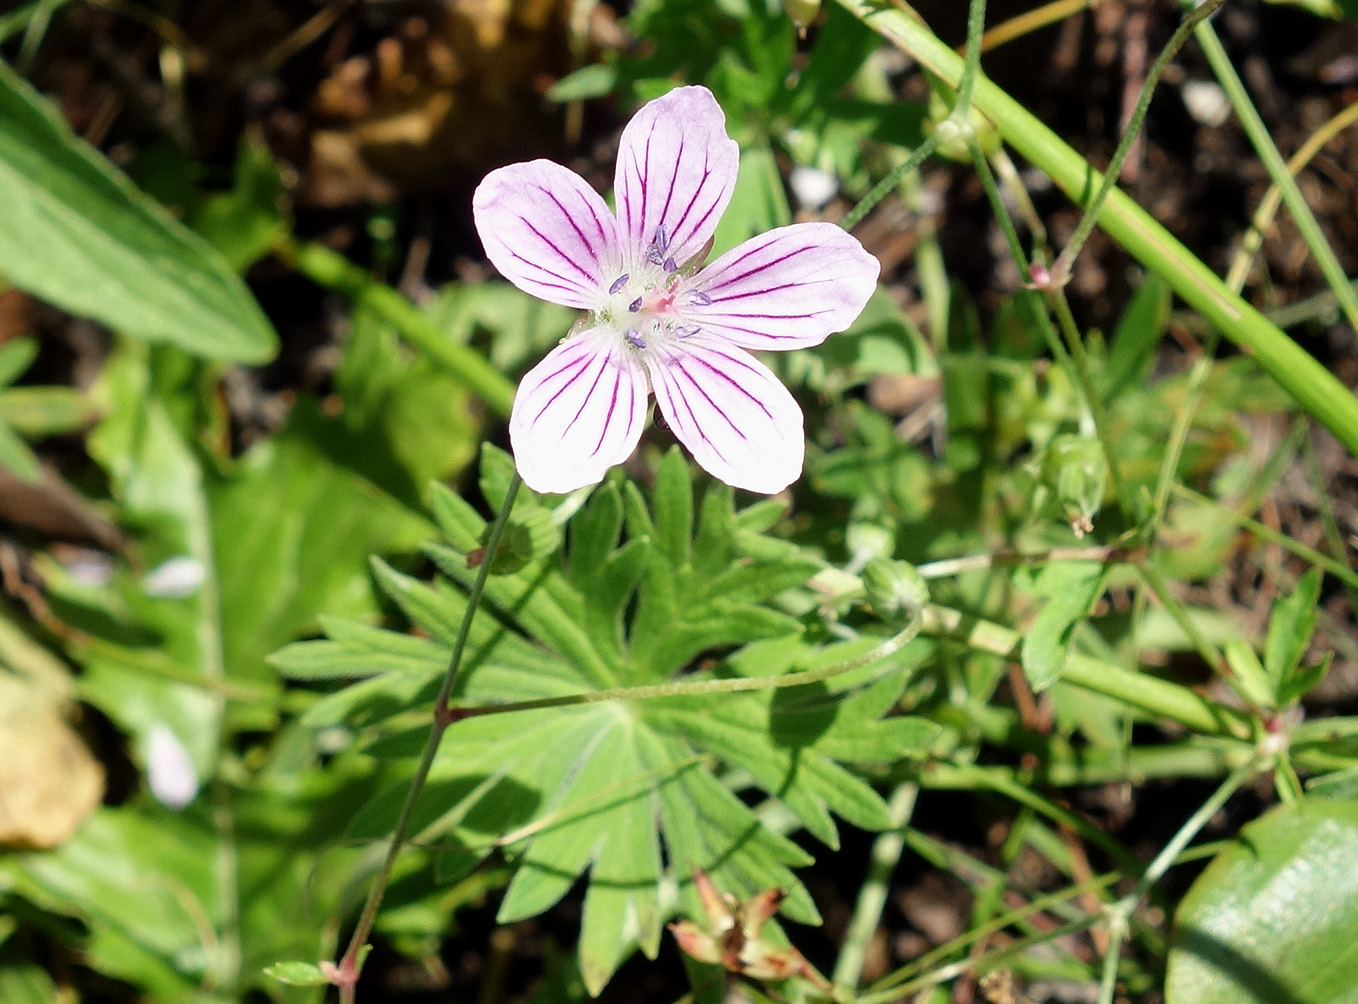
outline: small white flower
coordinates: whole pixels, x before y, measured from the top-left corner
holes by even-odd
[[[198,776],[185,745],[165,723],[157,722],[152,725],[148,736],[146,762],[148,785],[153,796],[166,807],[179,812],[196,798],[199,787]]]
[[[202,562],[190,556],[177,556],[164,562],[145,575],[141,584],[143,592],[148,596],[155,598],[182,599],[196,594],[206,579],[206,570]]]

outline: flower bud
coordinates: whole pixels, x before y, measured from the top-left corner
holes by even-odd
[[[1050,493],[1061,518],[1068,521],[1078,538],[1093,529],[1092,518],[1101,508],[1106,489],[1108,473],[1107,463],[1100,445],[1093,437],[1069,434],[1053,437],[1042,457],[1040,474],[1041,484]]]
[[[929,590],[927,582],[912,564],[900,560],[877,558],[869,562],[863,572],[863,582],[868,599],[872,606],[883,618],[914,617],[929,600]]]

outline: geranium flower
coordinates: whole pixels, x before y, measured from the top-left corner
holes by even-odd
[[[805,452],[801,409],[771,371],[745,350],[790,350],[818,344],[854,321],[874,289],[880,266],[853,237],[828,222],[794,224],[754,237],[699,270],[736,181],[739,147],[726,135],[724,114],[706,87],[680,87],[644,106],[623,131],[615,175],[616,217],[583,178],[546,159],[511,165],[487,174],[472,198],[476,226],[490,261],[516,287],[545,300],[589,312],[576,329],[521,380],[508,429],[518,469],[525,483],[538,492],[566,492],[598,481],[633,452],[642,432],[651,390],[669,427],[703,468],[729,485],[768,494],[780,491],[799,476]]]

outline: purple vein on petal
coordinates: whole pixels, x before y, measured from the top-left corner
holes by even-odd
[[[559,210],[568,223],[575,232],[588,252],[598,260],[599,255],[574,218],[552,192],[540,186],[539,190],[548,197]]]
[[[713,365],[702,357],[694,355],[689,357],[695,362],[706,369],[712,374],[718,377],[744,396],[763,412],[771,421],[774,417],[761,400],[723,370]],[[714,354],[731,363],[738,363],[739,361],[714,350]],[[695,386],[707,397],[706,392],[695,382]],[[720,411],[717,405],[708,398],[709,402]],[[728,422],[732,421],[723,411],[723,417],[726,417]],[[741,439],[746,438],[741,433]],[[731,427],[736,428],[734,422]],[[737,433],[741,431],[736,429]],[[743,367],[748,369],[751,367]]]
[[[677,400],[688,414],[688,424],[697,437],[711,448],[723,462],[730,462],[712,440],[706,435],[678,381],[671,378],[671,368],[684,372],[678,364],[678,360],[671,360],[669,365],[660,367],[662,380],[670,390],[670,400]],[[691,384],[691,378],[685,373],[688,378]]]
[[[663,224],[673,198],[686,140],[681,134],[679,147],[675,155],[673,172],[664,204],[660,213],[659,219]],[[682,224],[682,218],[673,230],[676,234]]]
[[[710,151],[705,151],[704,158],[703,174],[689,201],[688,205],[674,226],[674,231],[676,235],[675,242],[679,241],[677,235],[687,219],[708,181],[711,176],[710,159]],[[720,191],[717,198],[693,227],[690,236],[701,228],[711,216],[720,200]]]
[[[563,281],[564,284],[572,281],[543,266],[539,263],[526,258],[510,249],[509,254],[516,260]],[[563,285],[559,283],[549,283],[539,279],[533,280],[541,285],[562,290],[574,294],[581,292],[581,287],[577,285]]]
[[[831,307],[808,312],[792,314],[740,313],[722,312],[707,319],[714,325],[720,325],[724,318],[784,321],[811,319],[820,315],[833,312]]]
[[[621,368],[614,366],[615,382],[614,387],[611,393],[609,406],[602,425],[599,438],[590,455],[592,457],[597,455],[601,449],[608,432],[613,415],[618,403],[618,399],[622,376]]]
[[[580,200],[588,212],[598,231],[601,241],[606,249],[608,245],[608,238],[601,221],[596,211],[594,206],[586,196],[583,191],[575,190]]]
[[[707,402],[710,407],[725,420],[730,427],[742,441],[746,439],[744,434],[733,420],[712,398],[703,387],[683,365],[685,360],[676,360],[673,368],[683,375],[689,383]],[[706,368],[710,370],[713,368],[708,365]],[[685,358],[695,358],[690,356]]]
[[[650,124],[650,129],[647,135],[644,152],[644,162],[645,170],[640,179],[642,201],[640,215],[640,225],[644,229],[646,225],[649,181],[649,173],[651,166],[649,158],[652,139],[654,134],[655,124],[654,119]]]
[[[577,271],[593,286],[597,281],[596,277],[592,276],[580,265],[567,255],[552,241],[535,228],[527,219],[520,217],[521,221],[541,240],[550,247],[556,254],[573,267]]]
[[[721,286],[732,285],[760,272],[783,263],[799,255],[816,249],[809,246],[800,246],[782,256],[761,264],[733,278],[723,278],[716,284]],[[751,255],[770,247],[772,243],[766,244],[744,256],[740,261],[747,261]],[[713,287],[709,279],[709,284],[704,287],[710,291]],[[732,262],[727,268],[734,267],[737,262]]]
[[[609,356],[602,356],[603,362],[600,366],[593,382],[583,396],[580,406],[575,414],[562,430],[560,441],[564,441],[566,435],[571,430],[582,414],[589,402],[603,375],[609,360]]]
[[[805,281],[789,282],[774,286],[716,297],[708,296],[715,302],[727,302],[757,296],[765,295],[783,290],[834,282],[834,280],[826,279],[810,279]],[[728,285],[724,283],[720,285]]]
[[[556,390],[533,418],[536,423],[542,416],[573,383],[583,370],[587,368],[593,357],[591,354],[585,353],[567,362],[559,369],[541,381],[538,386],[544,386],[550,381],[555,379],[570,368],[575,367],[575,371],[570,374],[560,388]]]

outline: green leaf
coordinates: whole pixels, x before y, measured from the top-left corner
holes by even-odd
[[[1043,604],[1024,638],[1020,652],[1020,661],[1026,677],[1035,691],[1041,691],[1061,678],[1072,652],[1072,637],[1075,627],[1088,616],[1103,587],[1106,567],[1096,562],[1063,562],[1046,565],[1037,575],[1033,588]]]
[[[1276,601],[1270,614],[1264,649],[1264,666],[1277,694],[1281,694],[1297,670],[1309,644],[1317,622],[1322,573],[1313,567],[1305,573],[1291,593]]]
[[[12,383],[25,372],[36,358],[38,353],[38,344],[35,338],[21,337],[0,344],[0,385],[6,386]]]
[[[41,476],[41,467],[37,458],[29,447],[16,433],[9,423],[0,417],[0,465],[12,472],[25,482],[35,485]]]
[[[626,702],[619,700],[469,717],[458,721],[438,753],[412,825],[422,842],[435,841],[455,872],[496,851],[514,866],[498,918],[505,923],[547,910],[587,874],[579,949],[580,972],[594,994],[635,947],[654,955],[677,885],[684,910],[701,913],[691,886],[691,866],[703,867],[721,887],[740,897],[774,886],[790,891],[783,911],[794,920],[816,922],[815,905],[789,869],[810,861],[802,848],[762,825],[731,777],[783,803],[809,832],[831,847],[839,842],[834,816],[870,829],[890,825],[887,807],[851,764],[887,762],[937,736],[937,728],[917,720],[886,718],[905,686],[902,667],[931,649],[923,643],[889,662],[847,673],[832,687]],[[467,707],[585,694],[602,686],[663,683],[687,667],[686,680],[725,675],[774,675],[861,654],[872,644],[820,648],[803,640],[800,622],[764,602],[799,585],[818,567],[787,547],[759,547],[754,528],[779,510],[762,506],[750,521],[732,511],[731,492],[715,489],[703,499],[697,529],[687,462],[675,451],[664,461],[650,502],[631,483],[602,485],[568,524],[570,552],[535,554],[521,569],[487,578],[485,607],[475,617],[453,700]],[[389,833],[427,733],[404,712],[429,700],[437,651],[446,654],[467,607],[465,593],[444,583],[428,586],[379,563],[375,572],[384,590],[431,641],[328,620],[327,640],[290,645],[274,661],[316,675],[364,666],[382,673],[326,697],[309,710],[306,721],[378,725],[365,754],[389,761],[382,790],[357,816],[350,838],[360,840]],[[425,548],[443,571],[465,589],[474,573],[464,558],[481,538],[486,522],[465,499],[439,489],[434,506],[449,543]],[[488,498],[501,493],[501,458],[486,452],[482,479]],[[774,634],[779,640],[739,647]]]
[[[264,974],[285,984],[297,986],[317,986],[328,985],[332,982],[316,964],[302,961],[281,961],[263,969]]]
[[[618,76],[617,67],[607,64],[590,64],[565,76],[552,85],[547,92],[547,98],[552,101],[562,103],[600,97],[610,93],[616,85]]]
[[[212,194],[204,198],[194,213],[191,222],[193,229],[209,241],[237,271],[242,271],[270,253],[288,230],[280,209],[285,188],[269,147],[247,138],[242,140],[237,151],[233,186],[231,190]]]
[[[277,336],[247,289],[227,263],[211,246],[161,209],[84,141],[73,136],[59,116],[13,71],[0,62],[0,268],[0,272],[16,286],[70,312],[95,319],[130,337],[171,343],[207,358],[260,363],[276,354]]]
[[[1149,375],[1155,351],[1168,325],[1170,306],[1170,289],[1164,281],[1151,273],[1146,279],[1123,313],[1113,334],[1106,370],[1102,384],[1105,398],[1112,400],[1132,388],[1141,386]]]
[[[1358,884],[1358,801],[1306,800],[1279,807],[1244,828],[1234,842],[1218,856],[1194,884],[1178,909],[1167,972],[1166,999],[1169,1004],[1348,1004],[1358,1001]]]

